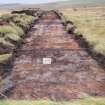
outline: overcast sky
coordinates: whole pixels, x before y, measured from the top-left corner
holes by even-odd
[[[61,1],[67,1],[65,0],[0,0],[0,4],[4,4],[13,3],[24,3],[22,4],[26,3],[24,4],[28,3],[26,4],[30,3],[32,4],[35,3],[33,4],[44,3],[52,2]]]

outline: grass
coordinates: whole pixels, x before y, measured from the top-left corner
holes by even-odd
[[[8,12],[10,11],[6,11],[0,10],[0,16],[6,14],[10,13]]]
[[[37,17],[33,18],[35,17],[23,14],[12,14],[8,13],[10,14],[4,14],[0,16],[0,20],[6,22],[7,22],[7,24],[1,25],[0,28],[0,46],[1,48],[5,46],[5,47],[9,48],[13,48],[11,50],[16,47],[16,43],[13,43],[14,41],[20,43],[18,42],[22,41],[23,37],[21,37],[27,34],[25,34],[26,30],[28,30],[30,26],[35,19],[37,19]],[[0,63],[2,63],[8,60],[10,56],[11,58],[12,56],[7,55],[9,54],[3,54],[5,55],[0,55]],[[8,53],[10,53],[9,51]]]
[[[78,29],[77,33],[81,33],[86,40],[90,43],[90,45],[94,46],[93,50],[94,49],[97,52],[102,54],[105,55],[105,7],[101,6],[97,6],[95,7],[85,7],[65,8],[60,10],[64,15],[67,19],[68,20],[70,20],[74,22]]]
[[[9,39],[15,41],[20,41],[21,40],[20,36],[19,36],[16,34],[12,34],[14,33],[10,34],[6,34],[5,36],[5,39]]]
[[[22,101],[8,100],[6,100],[0,101],[0,105],[105,105],[105,98],[86,98],[88,99],[74,101],[70,102],[55,102],[48,100],[42,100],[36,101],[32,101],[26,100],[28,101],[22,100],[24,101],[20,100]]]
[[[1,44],[8,47],[14,47],[14,45],[8,41],[5,40],[5,38],[0,38],[0,46]]]
[[[10,26],[10,25],[3,25],[5,26],[0,26],[0,34],[5,34],[10,33],[17,34],[18,36],[18,32],[14,29],[15,28]]]
[[[3,25],[5,26],[0,26],[0,41],[3,45],[8,44],[6,45],[10,45],[10,41],[9,43],[6,43],[10,40],[15,41],[17,42],[21,40],[20,35],[19,37],[20,32],[18,31],[17,30],[17,29],[9,25]],[[7,42],[7,40],[8,40],[8,41]],[[12,44],[12,43],[11,42],[11,44]]]
[[[19,36],[23,36],[25,34],[24,31],[25,30],[21,30],[23,29],[19,27],[14,24],[16,23],[10,22],[10,25],[17,31]]]
[[[28,29],[30,25],[34,20],[35,18],[33,16],[29,16],[24,14],[19,14],[21,15],[14,14],[12,20],[11,21],[15,23],[17,26]]]
[[[4,62],[10,59],[12,55],[13,54],[3,54],[1,55],[0,56],[0,63]]]

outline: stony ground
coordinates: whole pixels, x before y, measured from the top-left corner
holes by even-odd
[[[29,33],[29,37],[25,39],[25,43],[21,49],[18,53],[19,56],[16,58],[11,76],[12,76],[11,80],[15,85],[14,89],[12,90],[12,94],[8,97],[11,99],[41,99],[62,100],[69,100],[73,99],[82,98],[86,95],[83,94],[86,94],[94,96],[94,95],[103,96],[105,95],[105,70],[98,66],[97,62],[90,57],[85,50],[81,48],[75,40],[74,40],[72,35],[66,33],[65,28],[61,23],[61,21],[57,16],[56,14],[52,12],[53,13],[45,13],[33,27]],[[50,58],[51,62],[51,64],[44,64],[43,59],[44,58]]]

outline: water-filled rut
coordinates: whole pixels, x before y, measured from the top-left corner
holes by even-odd
[[[104,96],[105,94],[105,70],[100,67],[95,60],[91,58],[86,51],[83,50],[73,38],[72,35],[66,33],[65,27],[62,25],[61,21],[57,15],[53,12],[46,12],[40,17],[39,21],[36,22],[29,33],[30,37],[26,38],[25,43],[21,49],[22,50],[18,51],[18,55],[19,55],[14,62],[13,70],[12,71],[11,76],[12,76],[11,80],[14,84],[15,88],[11,91],[11,95],[8,97],[11,99],[41,99],[62,100],[68,100],[80,98],[84,98],[85,94],[94,96],[95,95],[100,96]],[[46,62],[50,63],[52,64],[46,64]]]

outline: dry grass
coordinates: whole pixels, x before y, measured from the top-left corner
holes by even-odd
[[[10,59],[12,55],[13,54],[3,54],[1,55],[0,56],[0,63],[1,63]]]
[[[105,55],[105,7],[101,6],[103,7],[98,6],[96,7],[83,7],[71,8],[67,8],[60,10],[66,17],[69,20],[73,21],[77,27],[78,28],[78,32],[82,34],[83,34],[84,38],[91,44],[89,45],[93,45],[94,46],[94,50],[97,52]]]
[[[37,101],[39,100],[35,101],[31,101],[27,100],[28,101],[23,100],[22,102],[22,100],[18,101],[14,100],[8,100],[0,101],[0,105],[105,105],[105,98],[86,98],[88,99],[74,101],[72,102],[55,102],[48,100],[41,100]]]
[[[22,36],[26,35],[25,33],[26,29],[28,30],[33,21],[37,18],[36,17],[34,18],[33,16],[29,16],[24,14],[7,14],[9,15],[4,14],[3,15],[4,11],[0,17],[0,18],[2,21],[6,21],[9,20],[10,21],[8,25],[1,25],[0,28],[0,45],[1,49],[3,45],[4,46],[7,48],[11,48],[11,50],[15,48],[16,47],[16,43],[12,43],[14,42],[12,41],[20,43],[20,40],[21,42],[23,38]],[[2,63],[8,60],[8,58],[11,58],[7,56],[9,55],[3,54],[5,55],[0,55],[0,63]],[[11,16],[11,20],[10,18]]]
[[[0,16],[6,14],[10,13],[11,12],[7,11],[0,10]]]

